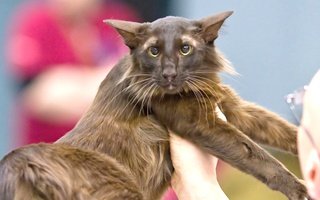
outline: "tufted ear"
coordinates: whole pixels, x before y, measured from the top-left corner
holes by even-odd
[[[211,43],[218,37],[218,33],[222,25],[227,18],[233,14],[233,11],[225,11],[227,12],[218,13],[218,14],[206,17],[198,21],[199,26],[200,24],[201,30],[201,34],[206,43]]]
[[[139,42],[139,39],[138,34],[144,26],[144,24],[142,23],[126,21],[120,20],[108,19],[103,21],[104,22],[115,28],[122,37],[123,38],[126,45],[131,49],[133,49],[138,46]]]

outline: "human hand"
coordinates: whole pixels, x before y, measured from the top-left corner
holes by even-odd
[[[216,172],[216,168],[218,160],[217,158],[209,154],[191,142],[184,139],[178,136],[173,133],[170,133],[170,143],[171,157],[175,171],[173,175],[171,184],[173,188],[180,200],[190,200],[209,199],[226,200],[228,199],[222,190],[217,180]],[[217,110],[219,118],[224,119],[225,121],[225,117],[220,110]]]
[[[298,133],[298,139],[297,137],[299,157],[301,169],[309,195],[316,200],[320,199],[320,149],[319,151],[320,143],[320,127],[319,123],[320,119],[320,95],[319,91],[320,85],[320,69],[313,78],[310,83],[308,87],[304,96],[303,105],[303,115],[301,124]]]
[[[33,82],[25,88],[21,96],[21,100],[24,106],[28,111],[38,118],[49,122],[58,124],[61,123],[77,121],[92,102],[97,91],[100,83],[108,73],[109,68],[97,68],[82,66],[71,66],[64,64],[66,65],[57,65],[37,76]]]

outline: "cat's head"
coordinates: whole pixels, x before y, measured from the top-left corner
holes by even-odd
[[[229,67],[229,64],[215,48],[214,42],[223,23],[233,12],[230,11],[221,13],[198,20],[191,20],[179,17],[167,17],[159,19],[151,23],[141,23],[116,20],[106,20],[104,21],[115,28],[123,38],[125,43],[130,49],[131,56],[134,64],[130,70],[134,74],[136,82],[141,81],[141,85],[144,85],[145,89],[152,87],[157,89],[153,89],[158,93],[167,94],[173,94],[178,93],[184,90],[198,90],[206,84],[212,85],[209,79],[212,74]]]

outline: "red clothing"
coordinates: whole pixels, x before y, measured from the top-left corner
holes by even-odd
[[[137,18],[135,12],[128,7],[121,4],[113,4],[109,3],[98,11],[90,19],[92,27],[96,27],[96,35],[98,40],[89,52],[88,57],[77,56],[77,53],[66,34],[68,30],[68,26],[61,24],[54,12],[44,4],[31,5],[25,6],[17,12],[18,16],[13,22],[13,30],[9,45],[9,61],[11,64],[13,73],[21,83],[32,80],[43,71],[57,64],[71,64],[70,67],[77,67],[85,65],[96,66],[101,64],[102,60],[118,58],[124,51],[124,45],[117,33],[113,29],[102,22],[105,19],[109,18],[131,20],[135,21]],[[76,121],[68,122],[64,124],[51,124],[40,119],[27,112],[22,107],[18,112],[22,123],[18,135],[19,138],[24,138],[22,144],[45,142],[52,142],[58,139],[68,131],[75,125]],[[84,41],[79,41],[80,45]]]

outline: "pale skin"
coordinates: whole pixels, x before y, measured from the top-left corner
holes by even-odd
[[[317,153],[317,149],[311,144],[310,140],[307,136],[302,126],[306,128],[310,133],[312,137],[315,142],[316,147],[319,149],[320,145],[320,86],[320,71],[318,71],[311,81],[306,92],[304,97],[303,110],[303,115],[300,128],[298,134],[298,141],[299,157],[301,169],[309,195],[315,200],[320,200],[320,159]]]
[[[92,69],[86,68],[71,68],[64,65],[59,65],[39,75],[24,91],[21,97],[27,110],[43,120],[58,124],[77,120],[92,102],[101,81],[109,70],[105,68]]]
[[[173,164],[175,170],[173,175],[171,184],[179,199],[180,200],[206,200],[210,199],[219,200],[228,200],[228,198],[223,191],[220,186],[217,179],[216,168],[218,160],[217,158],[205,152],[191,142],[183,139],[176,135],[172,133],[170,135],[170,146],[171,156]],[[217,111],[220,118],[226,120],[226,118],[219,109]]]

